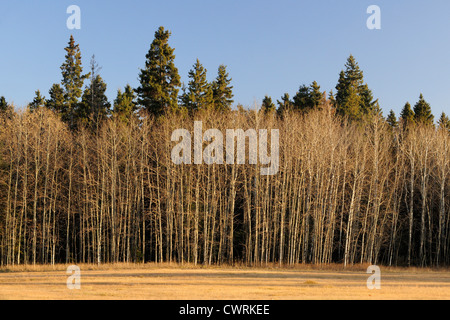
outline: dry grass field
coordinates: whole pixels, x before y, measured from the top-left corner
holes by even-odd
[[[341,265],[314,266],[304,265],[280,268],[275,266],[263,267],[206,267],[186,265],[156,264],[116,264],[114,265],[81,265],[81,290],[68,290],[66,283],[68,276],[65,265],[52,266],[19,266],[0,269],[0,299],[62,299],[66,300],[77,299],[97,299],[108,300],[112,299],[189,300],[235,300],[239,299],[262,300],[337,299],[450,299],[450,273],[447,269],[389,268],[381,268],[381,290],[369,290],[365,284],[370,275],[366,273],[367,266],[355,266],[345,269]]]

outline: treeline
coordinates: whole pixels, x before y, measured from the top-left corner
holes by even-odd
[[[171,159],[171,133],[178,128],[194,129],[191,116],[171,114],[159,119],[149,116],[126,123],[117,118],[105,120],[97,132],[82,128],[74,133],[54,112],[41,108],[33,112],[22,112],[2,121],[0,225],[1,264],[70,262],[171,261],[209,264],[240,261],[250,264],[273,262],[294,263],[367,262],[394,265],[448,265],[450,261],[450,205],[448,196],[450,181],[450,137],[447,129],[423,125],[414,125],[392,129],[382,117],[373,116],[364,124],[342,121],[329,105],[302,115],[296,112],[285,112],[283,118],[254,111],[207,112],[195,115],[205,128],[280,129],[280,167],[277,176],[261,176],[258,165],[183,165],[175,165]]]
[[[90,75],[82,75],[80,51],[71,36],[62,70],[63,80],[50,88],[50,99],[38,95],[25,111],[17,111],[0,98],[0,263],[4,265],[30,263],[81,263],[170,261],[202,264],[243,262],[247,264],[284,263],[371,263],[375,264],[433,266],[450,264],[450,202],[448,198],[450,181],[450,122],[444,113],[436,126],[429,104],[421,96],[413,109],[407,102],[398,120],[392,111],[385,120],[354,58],[350,57],[338,80],[336,95],[322,93],[317,83],[301,87],[292,100],[285,94],[277,106],[266,96],[260,110],[231,109],[233,95],[229,77],[224,66],[220,66],[217,78],[211,83],[206,82],[206,71],[197,60],[189,76],[191,80],[179,95],[180,80],[173,62],[173,49],[168,46],[169,33],[161,27],[156,33],[140,77],[140,86],[134,89],[129,86],[119,92],[112,106],[104,94],[106,86],[99,75],[99,68],[93,58]],[[173,130],[184,128],[193,132],[194,119],[202,121],[204,129],[279,129],[279,172],[272,176],[260,175],[260,165],[218,164],[175,165],[171,158]],[[89,76],[92,82],[82,91],[83,83]]]
[[[225,65],[219,65],[215,80],[207,82],[207,71],[198,59],[188,74],[188,84],[181,83],[179,74],[175,64],[174,50],[168,43],[171,33],[160,26],[155,33],[154,39],[146,56],[145,65],[139,74],[139,86],[133,89],[128,83],[123,90],[119,89],[112,104],[106,96],[107,85],[99,74],[101,70],[93,54],[90,64],[90,73],[83,74],[80,49],[72,35],[65,49],[65,62],[61,65],[62,81],[52,85],[49,91],[49,98],[42,96],[40,90],[36,90],[34,100],[26,106],[29,112],[44,106],[58,114],[71,130],[76,130],[81,127],[97,128],[103,120],[114,117],[119,118],[126,122],[132,118],[139,117],[142,111],[157,117],[167,113],[192,114],[198,111],[230,112],[234,100],[230,76]],[[303,113],[319,109],[325,102],[330,103],[336,113],[352,121],[361,121],[374,114],[383,115],[377,99],[374,99],[372,92],[364,81],[363,73],[354,57],[350,55],[345,65],[345,70],[340,71],[335,95],[332,90],[327,94],[315,80],[311,85],[301,85],[291,100],[287,92],[275,104],[270,96],[265,96],[261,104],[261,110],[266,113],[277,111],[278,116],[282,116],[285,111],[297,111]],[[400,121],[411,123],[423,123],[434,125],[434,117],[430,107],[421,93],[418,102],[412,108],[408,101],[402,110],[399,119],[391,109],[386,119],[392,127],[397,127]],[[0,112],[11,115],[14,111],[14,106],[7,103],[3,95],[0,99]],[[450,120],[446,114],[442,113],[437,124],[450,128]],[[236,109],[244,109],[242,105],[238,104]],[[85,80],[89,80],[84,89]]]

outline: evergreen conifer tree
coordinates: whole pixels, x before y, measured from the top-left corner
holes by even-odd
[[[76,122],[75,113],[80,96],[81,98],[84,80],[89,77],[89,74],[82,75],[83,67],[82,69],[81,53],[79,48],[79,44],[75,44],[73,36],[71,35],[68,45],[65,49],[66,53],[65,58],[65,62],[62,64],[61,69],[63,78],[62,81],[62,86],[64,90],[64,98],[65,102],[62,109],[62,119],[68,122],[70,127],[73,128]]]
[[[434,116],[432,114],[430,105],[424,99],[422,94],[420,94],[419,101],[415,104],[414,109],[414,118],[416,123],[422,123],[426,125],[433,125],[434,120]]]
[[[231,105],[234,101],[233,100],[233,94],[232,92],[233,86],[230,85],[231,79],[228,74],[226,70],[226,66],[220,65],[218,69],[218,74],[216,79],[212,85],[212,90],[215,110],[226,111],[231,110]]]
[[[386,120],[389,125],[393,128],[394,128],[398,127],[398,123],[397,118],[394,111],[392,110],[390,110],[390,112],[387,117]]]
[[[352,55],[350,55],[345,65],[346,70],[340,72],[338,83],[336,87],[337,90],[335,106],[338,113],[348,117],[353,120],[361,120],[364,116],[374,114],[380,114],[380,109],[376,99],[374,102],[372,93],[367,84],[364,83],[363,72]]]
[[[293,102],[290,99],[290,97],[288,93],[286,93],[281,97],[281,101],[277,100],[278,108],[277,110],[279,114],[281,114],[286,111],[289,110],[291,110],[293,106]]]
[[[320,87],[315,80],[313,82],[310,87],[310,107],[315,109],[318,108],[321,103],[323,98],[323,94],[320,89]]]
[[[122,122],[128,123],[131,118],[135,113],[137,111],[137,107],[135,99],[136,99],[136,95],[130,85],[126,85],[123,93],[119,88],[116,99],[114,100],[113,115],[119,118]]]
[[[175,56],[174,49],[169,46],[168,41],[171,33],[161,26],[155,33],[154,39],[146,56],[145,68],[141,70],[139,76],[140,86],[135,89],[138,97],[138,104],[154,115],[162,115],[164,112],[176,110],[178,106],[178,93],[180,85],[180,77],[174,63]]]
[[[8,111],[9,107],[9,106],[4,96],[1,96],[0,99],[0,113],[4,113]]]
[[[293,98],[293,105],[296,110],[304,111],[308,111],[311,106],[311,104],[310,87],[306,86],[305,84],[301,85],[298,91]]]
[[[46,100],[46,107],[49,109],[61,114],[63,111],[65,101],[64,96],[64,91],[61,87],[60,84],[53,84],[50,90],[49,91],[49,99]]]
[[[86,124],[98,124],[108,116],[110,112],[111,105],[105,93],[106,93],[107,85],[103,80],[100,75],[97,74],[93,80],[91,81],[90,85],[85,88],[82,98],[82,102],[78,106],[76,110],[76,119],[80,122]]]
[[[265,114],[270,113],[276,110],[276,107],[272,100],[272,98],[266,95],[263,100],[262,103],[261,109]]]
[[[404,125],[407,126],[412,124],[415,122],[414,117],[414,112],[411,107],[411,106],[408,101],[403,108],[400,115],[400,118]]]
[[[450,134],[450,120],[448,116],[443,112],[440,117],[438,122],[438,126],[440,129],[447,130]]]
[[[37,109],[46,105],[45,97],[42,97],[39,89],[35,92],[35,96],[32,102],[30,103],[29,103],[28,107],[30,111],[33,111]]]
[[[321,91],[319,86],[315,80],[309,87],[305,85],[301,85],[297,93],[293,98],[293,105],[295,109],[303,112],[307,112],[312,109],[318,108],[321,103],[322,103],[323,95]]]
[[[197,59],[193,67],[189,72],[189,76],[190,80],[187,88],[184,88],[184,92],[181,97],[182,104],[190,112],[198,110],[206,110],[212,106],[213,102],[213,91],[212,87],[208,82],[206,78],[206,73],[207,71]]]

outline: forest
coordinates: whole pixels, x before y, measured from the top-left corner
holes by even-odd
[[[0,265],[76,263],[167,262],[200,264],[293,265],[300,263],[324,264],[339,263],[346,265],[365,263],[398,266],[450,266],[450,127],[450,119],[443,113],[436,122],[429,106],[421,93],[413,107],[407,102],[398,118],[392,110],[385,118],[378,102],[373,96],[354,57],[350,55],[337,79],[336,92],[323,92],[317,82],[301,86],[292,98],[287,93],[274,103],[267,95],[258,108],[233,107],[232,81],[224,65],[218,66],[217,77],[211,82],[207,82],[206,71],[198,59],[193,65],[187,85],[182,84],[174,60],[174,49],[169,46],[170,32],[160,26],[145,58],[145,67],[140,71],[138,88],[125,85],[111,104],[105,94],[106,86],[95,58],[91,58],[90,73],[83,74],[80,49],[72,36],[65,49],[65,60],[61,68],[62,80],[51,87],[47,99],[38,90],[34,99],[26,108],[19,109],[0,97]],[[228,129],[279,129],[279,169],[276,175],[260,175],[261,164],[175,164],[171,158],[171,149],[177,144],[171,140],[172,131],[182,128],[194,132],[194,121],[202,121],[204,130],[215,128],[224,132]]]

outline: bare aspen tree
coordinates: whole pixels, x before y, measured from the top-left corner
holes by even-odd
[[[313,263],[384,263],[390,265],[447,265],[450,261],[450,221],[448,217],[450,180],[449,136],[447,131],[419,125],[390,129],[382,118],[374,116],[360,123],[348,121],[334,114],[334,109],[325,103],[318,108],[305,113],[287,111],[281,116],[256,110],[225,111],[205,110],[191,114],[177,112],[154,118],[144,113],[127,121],[116,117],[103,119],[95,130],[81,126],[72,132],[58,115],[46,109],[25,110],[3,119],[0,134],[0,263],[8,265],[30,263],[65,263],[164,262],[216,264],[240,262],[250,265]],[[170,137],[174,130],[184,128],[193,135],[194,121],[202,121],[201,153],[212,143],[203,136],[208,129],[218,129],[223,135],[224,151],[222,163],[175,164],[170,157],[175,144]],[[260,142],[260,129],[267,129],[269,141],[271,129],[279,129],[279,171],[274,175],[260,175],[261,163],[250,163],[250,139]],[[234,155],[226,154],[227,130],[257,133],[254,137],[245,136],[245,164],[237,163],[238,137],[234,136]]]

